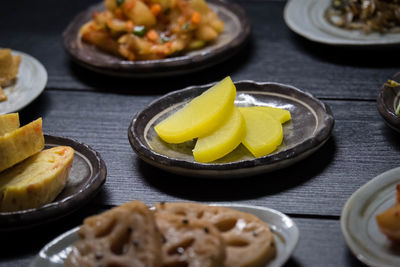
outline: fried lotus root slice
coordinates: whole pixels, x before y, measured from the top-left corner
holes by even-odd
[[[191,220],[170,214],[164,213],[156,213],[156,221],[163,236],[162,256],[163,258],[163,267],[179,267],[183,266],[190,267],[222,267],[225,259],[225,247],[223,239],[216,228],[211,224],[205,221],[197,220]]]
[[[133,201],[114,208],[101,214],[90,217],[85,220],[78,232],[80,240],[75,243],[72,250],[67,259],[66,266],[87,266],[138,267],[156,267],[161,266],[162,262],[161,253],[161,235],[157,229],[153,213],[148,208],[145,204],[139,201]]]
[[[274,239],[268,224],[254,215],[232,209],[221,207],[217,207],[194,203],[157,203],[155,206],[156,213],[171,213],[190,220],[198,219],[207,221],[214,225],[220,232],[224,240],[226,247],[226,259],[224,265],[226,267],[234,266],[237,267],[263,266],[275,256],[276,250]]]

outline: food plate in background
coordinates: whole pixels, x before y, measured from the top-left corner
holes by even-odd
[[[106,166],[99,153],[88,146],[68,138],[48,135],[45,135],[45,148],[49,148],[57,146],[70,146],[75,150],[73,163],[69,175],[67,182],[63,190],[54,201],[39,208],[10,212],[0,212],[0,232],[23,228],[27,228],[53,220],[66,215],[81,207],[93,197],[98,192],[105,181],[106,177]]]
[[[400,86],[396,87],[389,86],[385,83],[382,87],[381,91],[378,96],[377,101],[377,107],[379,112],[384,119],[387,125],[398,132],[400,132],[400,116],[396,115],[395,111],[398,106],[400,102]],[[398,73],[391,79],[400,83],[400,73]]]
[[[299,240],[299,232],[298,228],[292,219],[280,212],[272,209],[262,207],[230,204],[223,205],[219,204],[211,204],[214,206],[222,206],[235,209],[255,215],[270,225],[277,247],[277,253],[274,259],[268,263],[267,267],[276,267],[283,266],[293,252]],[[51,267],[64,266],[64,262],[71,249],[72,244],[79,239],[77,232],[80,227],[77,227],[59,236],[49,243],[42,249],[31,263],[29,267]]]
[[[104,4],[100,3],[92,6],[75,17],[63,34],[65,48],[73,60],[79,64],[93,71],[105,74],[117,76],[136,77],[148,77],[178,75],[203,69],[212,65],[219,63],[232,56],[244,45],[250,34],[251,28],[249,19],[242,8],[236,4],[222,0],[207,0],[207,4],[213,9],[225,25],[224,29],[215,42],[195,51],[189,52],[181,56],[155,60],[130,61],[110,55],[82,41],[79,32],[80,27],[91,19],[94,11],[101,11],[105,9]]]
[[[396,168],[379,175],[357,190],[347,201],[343,209],[341,217],[341,229],[347,244],[356,257],[361,261],[369,266],[391,267],[400,266],[400,249],[395,247],[379,229],[376,220],[376,215],[383,212],[396,203],[396,185],[400,183],[400,168]]]
[[[325,12],[332,2],[332,0],[289,0],[285,7],[284,14],[285,22],[290,29],[300,35],[312,41],[318,42],[330,45],[351,46],[391,45],[400,43],[400,33],[384,33],[386,34],[374,33],[366,34],[361,30],[350,30],[337,27],[329,23],[325,16]]]
[[[200,163],[195,161],[192,154],[192,150],[194,146],[194,140],[181,144],[169,144],[161,140],[153,129],[156,124],[180,108],[192,99],[211,87],[213,84],[191,87],[170,93],[154,101],[146,108],[134,116],[128,130],[129,140],[134,151],[147,163],[170,172],[188,176],[228,178],[249,176],[286,167],[305,158],[314,152],[326,142],[330,136],[334,125],[334,119],[329,107],[311,95],[291,86],[277,83],[258,83],[251,81],[236,82],[237,96],[235,102],[236,106],[271,106],[285,109],[290,111],[292,119],[283,125],[283,132],[284,136],[283,143],[272,153],[264,157],[254,158],[242,144],[228,155],[212,163]]]
[[[31,56],[22,52],[12,50],[12,55],[20,55],[21,57],[18,74],[15,80],[10,85],[3,88],[4,91],[8,98],[6,101],[0,102],[0,114],[4,114],[14,112],[20,110],[29,104],[40,95],[45,88],[47,81],[48,76],[46,71],[42,64],[37,60]]]

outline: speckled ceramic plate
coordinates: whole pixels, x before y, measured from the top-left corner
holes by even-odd
[[[27,228],[59,218],[68,214],[82,206],[91,199],[99,190],[105,181],[106,177],[106,166],[99,153],[88,146],[71,139],[57,136],[45,135],[45,148],[49,148],[57,146],[64,145],[72,147],[75,151],[73,163],[69,175],[66,186],[54,201],[39,208],[13,212],[0,212],[0,231],[8,231],[14,229]]]
[[[396,200],[396,185],[400,183],[400,168],[395,168],[384,173],[376,177],[356,191],[349,199],[346,203],[343,209],[341,219],[341,229],[347,244],[358,259],[369,266],[390,267],[400,266],[400,248],[393,245],[379,230],[376,220],[376,216],[395,204]]]
[[[162,141],[153,129],[156,124],[180,108],[189,101],[211,87],[213,84],[191,87],[170,93],[154,101],[146,108],[134,116],[128,131],[129,140],[135,152],[146,162],[167,171],[188,176],[230,178],[248,176],[270,171],[286,167],[310,155],[326,142],[330,136],[334,123],[334,118],[328,106],[311,95],[291,86],[277,83],[258,83],[250,81],[236,82],[237,97],[235,102],[237,106],[271,106],[286,109],[290,111],[292,119],[283,125],[284,140],[275,152],[263,157],[255,158],[242,145],[226,156],[212,163],[201,163],[195,162],[192,153],[195,143],[191,141],[181,144],[169,144]]]
[[[81,13],[72,21],[63,34],[64,40],[64,46],[66,50],[75,61],[85,67],[94,71],[110,75],[134,77],[147,77],[177,75],[195,71],[205,68],[218,63],[232,56],[244,45],[250,34],[251,26],[248,18],[243,10],[236,4],[222,0],[207,0],[209,5],[225,23],[224,31],[217,39],[214,43],[207,46],[202,49],[185,54],[181,56],[158,60],[133,61],[129,61],[113,56],[109,55],[82,41],[79,35],[79,30],[82,25],[90,20],[94,11],[104,10],[104,4],[100,3],[90,7],[85,11]]]
[[[392,33],[384,34],[376,33],[366,34],[359,30],[348,30],[337,27],[329,23],[325,17],[325,12],[333,0],[290,0],[286,5],[284,12],[284,19],[289,28],[298,34],[310,40],[331,45],[352,46],[391,45],[400,43],[400,33]]]
[[[229,204],[223,205],[219,204],[214,206],[222,206],[235,209],[253,214],[257,216],[262,220],[268,223],[271,227],[277,247],[277,253],[275,257],[267,266],[270,267],[278,267],[283,265],[288,259],[297,245],[299,238],[299,231],[292,219],[280,212],[272,209],[262,207],[241,205]],[[45,246],[39,253],[31,263],[29,267],[49,267],[64,266],[64,262],[71,249],[71,245],[80,238],[77,236],[78,227],[77,227],[59,236]]]
[[[21,60],[17,77],[10,85],[3,88],[4,91],[8,98],[6,101],[0,102],[0,114],[4,114],[14,112],[19,110],[23,108],[29,104],[40,95],[45,88],[47,81],[47,73],[45,69],[41,63],[37,60],[29,55],[18,51],[12,50],[12,55],[21,55]]]
[[[377,107],[379,112],[384,119],[388,126],[397,131],[400,132],[400,117],[396,115],[395,111],[398,106],[400,102],[400,87],[390,87],[385,84],[382,87],[381,91],[378,96],[377,101]],[[391,79],[400,83],[400,73],[398,73]]]

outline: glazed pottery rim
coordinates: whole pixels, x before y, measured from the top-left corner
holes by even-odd
[[[49,203],[38,208],[9,212],[0,212],[1,227],[0,231],[13,229],[28,228],[54,220],[59,219],[78,209],[84,204],[88,203],[100,190],[106,179],[107,173],[107,168],[100,154],[89,146],[72,138],[61,136],[49,135],[45,134],[45,146],[55,144],[64,145],[60,143],[66,143],[66,145],[77,147],[76,151],[83,155],[91,154],[95,160],[91,160],[90,164],[93,168],[93,172],[89,179],[89,182],[82,188],[78,191],[60,200]],[[8,221],[18,222],[18,225],[12,225],[8,226]]]
[[[220,47],[194,55],[184,55],[163,59],[135,61],[130,61],[122,59],[117,62],[106,62],[88,57],[80,48],[75,46],[78,32],[76,22],[86,15],[86,13],[102,3],[98,3],[90,6],[85,10],[79,13],[69,24],[63,33],[63,38],[64,48],[71,58],[77,63],[91,70],[106,74],[120,76],[142,77],[161,76],[165,76],[197,71],[219,63],[227,59],[236,53],[246,44],[250,37],[251,29],[251,23],[246,13],[238,4],[229,2],[225,0],[208,0],[209,2],[227,10],[237,18],[240,24],[242,31],[237,34],[230,42]],[[99,50],[95,54],[105,54]]]
[[[274,82],[256,82],[249,80],[244,80],[233,83],[237,86],[246,84],[256,87],[254,90],[260,89],[266,86],[273,85],[285,88],[303,96],[317,104],[324,112],[321,122],[324,126],[315,131],[313,135],[309,137],[302,142],[287,150],[282,151],[262,157],[226,163],[208,163],[190,162],[186,160],[178,159],[169,157],[154,151],[141,141],[140,137],[136,133],[135,126],[140,117],[159,102],[161,102],[165,99],[179,93],[186,92],[199,88],[205,89],[217,84],[213,83],[204,85],[192,86],[179,90],[171,92],[153,101],[143,110],[136,113],[131,122],[128,129],[128,137],[133,150],[145,161],[158,167],[166,166],[172,166],[183,171],[193,170],[194,172],[201,171],[211,172],[216,171],[228,171],[249,170],[266,165],[270,165],[300,157],[313,149],[317,149],[327,141],[331,135],[334,125],[334,118],[329,106],[318,99],[311,94],[303,91],[293,86]],[[192,176],[204,177],[215,176],[207,174],[196,173]],[[233,178],[227,176],[219,178]],[[237,90],[239,94],[241,90]]]
[[[300,239],[300,231],[295,221],[289,216],[278,210],[263,206],[223,202],[219,203],[211,202],[213,203],[203,203],[204,205],[228,208],[251,214],[258,217],[261,221],[265,222],[270,226],[271,232],[274,237],[276,243],[282,247],[276,257],[266,264],[268,266],[282,266],[286,263],[297,247]],[[59,247],[62,251],[66,251],[67,248],[73,245],[73,243],[77,237],[77,232],[81,226],[76,226],[60,234],[45,244],[33,258],[29,265],[31,267],[42,266],[43,261],[48,262],[51,256],[56,256],[51,252],[55,247]],[[55,253],[59,255],[60,251]]]
[[[386,262],[381,262],[369,254],[365,254],[372,250],[366,247],[361,247],[358,242],[355,241],[356,238],[361,238],[358,230],[353,233],[350,228],[350,219],[352,214],[352,210],[356,209],[360,209],[357,205],[361,197],[365,195],[370,198],[374,196],[378,190],[384,190],[384,188],[392,183],[394,184],[398,184],[400,178],[397,177],[398,173],[400,173],[400,167],[396,167],[379,174],[364,184],[355,191],[347,200],[342,210],[340,220],[340,225],[341,231],[347,245],[350,249],[354,256],[359,260],[365,264],[369,266],[396,266],[391,264],[383,264]],[[365,204],[364,205],[371,206],[373,202]],[[366,207],[362,207],[363,211]],[[374,198],[375,201],[379,201],[375,198]],[[374,188],[371,191],[370,188]]]
[[[395,114],[394,110],[393,110],[389,107],[387,105],[384,99],[386,94],[388,93],[387,91],[393,89],[389,87],[388,87],[385,82],[382,86],[377,98],[377,108],[380,114],[384,119],[384,120],[388,126],[397,131],[400,132],[400,117]],[[397,72],[392,78],[392,80],[397,80],[399,83],[400,77],[400,72]],[[395,100],[394,98],[393,101]]]

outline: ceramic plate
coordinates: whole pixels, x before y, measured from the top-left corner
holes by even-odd
[[[6,101],[0,102],[0,114],[11,113],[19,110],[23,108],[29,104],[41,94],[45,87],[47,82],[47,73],[45,69],[41,63],[37,60],[29,55],[22,52],[17,51],[13,50],[12,55],[21,55],[21,60],[17,77],[13,83],[9,86],[3,88],[4,91],[8,98]]]
[[[73,163],[66,186],[54,201],[39,208],[13,212],[0,212],[0,231],[7,231],[13,229],[26,228],[52,220],[64,216],[77,209],[93,198],[95,194],[99,191],[106,178],[106,166],[99,154],[88,146],[71,139],[57,136],[45,135],[45,148],[49,148],[57,146],[64,145],[72,147],[75,151]]]
[[[250,34],[250,23],[244,11],[236,4],[222,0],[207,0],[209,5],[225,23],[224,30],[215,43],[211,44],[200,50],[191,52],[181,56],[158,60],[133,61],[129,61],[116,57],[104,53],[94,47],[83,42],[78,34],[80,27],[91,19],[94,11],[104,10],[104,4],[100,3],[90,7],[85,11],[79,14],[66,29],[63,35],[65,49],[76,62],[94,71],[111,75],[135,77],[145,77],[164,76],[187,73],[202,69],[218,63],[232,56],[244,45]]]
[[[223,206],[254,214],[264,221],[268,223],[271,227],[277,247],[277,256],[266,266],[271,267],[275,267],[282,266],[289,258],[296,246],[299,239],[299,231],[295,223],[289,217],[278,211],[272,209],[261,207],[231,204],[223,205],[219,204],[214,206]],[[29,267],[49,267],[64,266],[64,261],[71,250],[71,245],[80,238],[77,236],[78,227],[77,227],[61,235],[46,245],[39,253],[31,263]]]
[[[325,12],[333,0],[290,0],[286,5],[284,12],[284,19],[289,28],[298,34],[310,40],[326,44],[333,45],[351,46],[354,45],[363,46],[368,45],[391,45],[400,43],[400,34],[393,33],[383,34],[377,33],[365,34],[360,30],[348,30],[337,27],[329,23],[325,17]]]
[[[213,163],[196,163],[191,153],[195,143],[191,141],[181,144],[167,144],[160,139],[154,130],[155,125],[180,108],[189,101],[211,87],[213,84],[191,87],[170,93],[154,101],[146,108],[134,116],[128,131],[128,137],[135,152],[146,162],[167,171],[189,176],[229,178],[248,176],[275,170],[292,164],[308,156],[325,143],[330,136],[334,123],[334,119],[329,107],[311,95],[291,86],[275,83],[257,83],[250,81],[236,82],[237,97],[235,102],[237,106],[272,106],[289,110],[293,119],[283,125],[284,140],[274,153],[256,159],[242,145],[223,158]]]
[[[400,102],[400,87],[391,87],[386,85],[386,82],[382,87],[382,89],[378,96],[377,101],[377,107],[379,112],[384,119],[387,124],[393,129],[400,132],[400,117],[396,115],[395,111],[398,106]],[[398,73],[391,79],[400,83],[400,73]]]
[[[396,200],[396,185],[400,183],[400,168],[395,168],[376,177],[356,191],[349,199],[346,203],[343,209],[341,219],[341,229],[347,243],[351,250],[359,260],[370,266],[378,266],[383,267],[396,266],[400,266],[400,248],[396,249],[386,237],[379,231],[376,219],[376,215],[384,211],[395,204]]]

